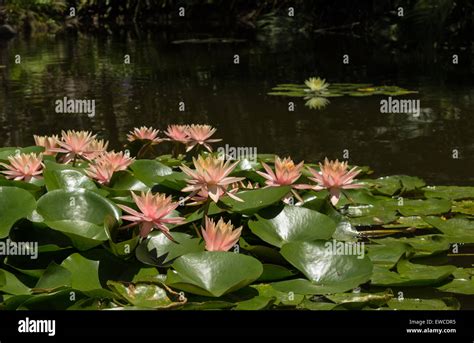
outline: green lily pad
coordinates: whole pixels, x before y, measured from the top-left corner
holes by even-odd
[[[162,177],[170,174],[173,172],[171,168],[157,161],[153,160],[137,160],[131,164],[130,168],[133,172],[134,176],[139,180],[148,186],[151,187],[159,183]]]
[[[71,272],[67,269],[57,264],[53,261],[48,266],[41,277],[38,281],[35,287],[37,289],[52,289],[64,286],[71,286],[72,280],[72,276]]]
[[[14,156],[18,154],[24,153],[26,154],[30,153],[34,153],[38,154],[44,151],[44,148],[39,146],[30,146],[28,147],[8,147],[0,148],[0,160],[4,160],[7,161],[9,156]]]
[[[378,306],[384,305],[393,298],[393,294],[390,290],[385,292],[377,293],[340,293],[324,296],[329,300],[337,304],[341,304],[348,308],[352,309],[361,308],[367,305]]]
[[[156,253],[156,259],[164,265],[169,263],[178,257],[190,253],[194,253],[204,251],[204,242],[198,238],[194,238],[190,235],[185,233],[175,232],[170,233],[170,234],[176,242],[172,241],[159,231],[150,233],[147,245],[147,249],[151,252]]]
[[[371,280],[371,285],[384,286],[424,286],[437,284],[449,277],[457,267],[448,265],[440,266],[432,266],[416,264],[411,263],[407,260],[401,260],[397,266],[398,273],[389,271],[387,268],[376,266]]]
[[[323,288],[330,288],[334,292],[343,292],[354,288],[368,281],[372,274],[373,264],[367,256],[352,254],[357,252],[352,243],[348,243],[332,241],[317,241],[313,242],[296,242],[284,244],[281,249],[281,253],[284,258],[304,274],[309,280]],[[338,250],[342,247],[348,250]],[[349,252],[349,248],[354,251]]]
[[[451,200],[470,199],[474,199],[474,187],[462,186],[431,186],[423,188],[424,192],[426,198],[438,198]]]
[[[452,205],[452,212],[455,212],[469,215],[474,216],[474,201],[472,200],[465,200],[463,201],[454,201]]]
[[[274,299],[273,302],[276,305],[295,306],[301,303],[304,299],[304,295],[298,293],[293,291],[280,291],[273,287],[273,284],[259,284],[250,286],[258,291],[259,296],[267,298]]]
[[[383,245],[398,244],[403,243],[408,244],[411,246],[416,257],[426,256],[443,252],[450,248],[450,244],[444,235],[425,235],[421,236],[417,236],[408,238],[406,237],[396,238],[390,237],[379,239],[372,239],[372,241]]]
[[[273,264],[263,264],[263,272],[261,276],[260,276],[258,280],[261,281],[274,281],[284,279],[293,276],[295,273],[284,267],[279,265]]]
[[[440,214],[445,213],[450,211],[451,207],[451,201],[443,199],[436,199],[432,198],[427,200],[404,200],[402,206],[398,206],[398,210],[402,215],[407,216],[422,216]]]
[[[166,284],[174,288],[195,294],[214,297],[219,297],[224,294],[234,291],[247,285],[256,280],[263,273],[263,268],[260,262],[254,258],[246,255],[229,252],[198,252],[184,255],[175,260],[171,267],[175,270],[169,270],[167,276]]]
[[[474,295],[474,268],[459,268],[453,273],[454,279],[448,283],[444,285],[437,288],[439,290],[443,292],[447,292],[452,293],[470,295]]]
[[[0,187],[0,239],[8,236],[11,228],[19,219],[28,217],[35,209],[37,204],[35,198],[26,190],[14,187]]]
[[[97,190],[97,187],[93,181],[86,175],[78,169],[63,165],[55,163],[56,162],[47,161],[45,164],[45,168],[43,172],[44,180],[48,191],[59,189],[71,190],[76,189],[82,188],[92,190]]]
[[[382,245],[377,244],[375,245],[367,245],[368,255],[372,262],[376,265],[385,267],[389,269],[396,265],[400,258],[405,255],[411,250],[411,246],[405,243],[390,243],[392,244]]]
[[[431,225],[445,234],[450,243],[474,243],[474,221],[466,219],[461,219],[455,218],[447,220],[444,220],[438,217],[428,217],[424,219],[424,220]]]
[[[330,218],[323,214],[306,208],[293,206],[285,206],[282,211],[272,218],[265,218],[256,214],[256,220],[250,220],[248,224],[252,232],[266,242],[275,246],[280,247],[289,242],[304,241],[313,241],[319,239],[330,239],[335,230],[337,224]]]
[[[108,239],[104,226],[105,217],[110,217],[118,221],[120,216],[119,211],[115,205],[105,198],[91,191],[83,189],[69,190],[61,190],[50,191],[38,200],[37,212],[44,218],[44,223],[53,229],[61,232],[70,238],[74,246],[80,250],[86,250],[101,244]]]
[[[456,299],[452,298],[440,299],[421,299],[407,298],[402,300],[396,299],[391,299],[387,304],[390,309],[395,310],[458,310],[460,307],[459,303]]]
[[[138,307],[161,309],[173,307],[181,305],[182,303],[173,301],[165,287],[161,287],[155,283],[145,283],[141,282],[137,283],[125,283],[113,281],[108,281],[107,284],[111,289],[122,297],[131,304]],[[175,295],[175,299],[179,297]]]
[[[235,195],[244,201],[240,202],[227,196],[221,198],[220,201],[232,210],[232,212],[241,213],[248,215],[254,214],[260,210],[273,204],[280,201],[282,198],[290,192],[290,187],[286,186],[281,187],[273,187],[244,191],[238,193]]]
[[[256,296],[256,297],[246,300],[239,302],[237,302],[237,306],[233,309],[236,310],[243,310],[247,311],[254,310],[262,310],[267,308],[274,302],[274,298],[263,296]]]
[[[3,269],[0,269],[0,291],[8,294],[17,295],[23,295],[30,294],[31,292],[30,288],[25,285],[13,274]]]

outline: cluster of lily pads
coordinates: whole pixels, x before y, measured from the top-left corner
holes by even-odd
[[[371,84],[355,83],[329,83],[319,77],[311,77],[302,84],[279,84],[273,88],[269,95],[292,97],[301,97],[306,100],[305,105],[311,109],[315,109],[319,110],[324,108],[331,103],[329,98],[339,97],[343,96],[362,97],[376,95],[380,95],[397,96],[417,93],[418,92],[409,90],[396,86],[390,85],[376,86]]]
[[[372,178],[370,167],[349,167],[347,162],[325,160],[320,164],[300,162],[272,155],[258,155],[256,160],[226,160],[226,156],[213,152],[212,144],[221,140],[212,138],[216,130],[208,125],[170,125],[161,137],[159,130],[143,127],[131,130],[124,152],[108,151],[108,143],[85,131],[63,131],[60,136],[35,136],[36,146],[0,148],[0,309],[223,309],[250,310],[283,308],[316,310],[345,309],[460,309],[456,295],[474,295],[474,269],[448,264],[443,259],[474,242],[474,187],[428,186],[420,178],[402,175]],[[423,289],[428,296],[411,297],[400,290]],[[172,154],[157,154],[159,149],[168,149]],[[442,258],[438,262],[428,259],[434,256]]]

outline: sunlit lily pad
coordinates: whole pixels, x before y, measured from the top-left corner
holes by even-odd
[[[323,214],[306,208],[293,206],[285,206],[276,216],[269,218],[257,215],[255,220],[251,220],[248,225],[252,232],[266,242],[275,246],[280,247],[286,243],[300,241],[313,241],[319,239],[329,239],[335,231],[336,223],[330,218]]]
[[[445,292],[461,294],[470,295],[474,295],[474,268],[459,268],[453,273],[454,279],[446,284],[437,288],[439,290]]]
[[[439,198],[451,200],[470,199],[474,199],[474,187],[464,186],[432,186],[423,188],[425,197],[430,198]]]
[[[37,212],[44,218],[44,223],[53,229],[61,232],[70,238],[74,246],[81,250],[86,250],[98,245],[107,240],[107,235],[104,226],[104,222],[107,216],[111,217],[118,221],[120,212],[115,205],[105,198],[91,191],[83,189],[79,189],[67,191],[62,189],[49,192],[39,199],[37,208]]]
[[[309,280],[323,288],[330,288],[334,292],[343,292],[354,288],[366,282],[370,279],[372,272],[372,263],[368,257],[360,255],[350,254],[337,254],[337,250],[334,250],[334,241],[325,242],[323,241],[317,241],[313,242],[296,242],[284,244],[281,250],[281,255],[306,276]],[[338,243],[344,244],[342,241]]]
[[[220,199],[222,203],[229,207],[234,212],[250,215],[255,213],[261,209],[271,205],[281,200],[284,196],[290,192],[290,188],[286,186],[281,187],[272,187],[253,190],[243,191],[236,194],[243,201],[241,202],[226,196]]]
[[[428,217],[424,219],[428,223],[444,233],[447,239],[452,243],[474,243],[474,221],[466,219],[461,219],[455,218],[447,220],[444,220],[438,217]]]
[[[158,231],[150,233],[147,244],[147,249],[154,254],[158,261],[161,261],[161,264],[166,264],[178,257],[190,253],[200,252],[204,250],[204,242],[198,238],[193,238],[188,234],[177,232],[172,232],[171,235],[176,242],[173,242],[162,233]]]
[[[166,284],[174,288],[195,294],[214,297],[219,297],[225,294],[236,290],[249,284],[258,278],[263,273],[263,268],[260,262],[254,258],[246,255],[229,252],[198,252],[184,255],[175,260],[172,265],[173,270],[169,270],[167,276]]]

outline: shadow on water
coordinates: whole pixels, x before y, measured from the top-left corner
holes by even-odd
[[[75,38],[16,38],[0,46],[0,98],[0,146],[33,144],[32,134],[52,134],[64,129],[83,129],[97,131],[117,149],[122,145],[128,131],[135,126],[150,125],[163,129],[170,123],[210,123],[218,128],[218,135],[229,145],[257,147],[260,154],[272,152],[314,162],[325,157],[342,158],[343,149],[349,149],[351,163],[370,166],[380,175],[401,173],[421,176],[431,183],[464,185],[474,182],[474,151],[472,111],[474,104],[473,72],[465,62],[453,67],[449,55],[425,56],[422,51],[398,52],[376,48],[363,39],[335,35],[276,41],[258,35],[242,41],[224,43],[172,42],[189,38],[221,37],[219,33],[188,34],[163,31],[158,33],[132,31],[110,36],[82,35]],[[322,76],[329,82],[369,83],[394,85],[419,91],[414,97],[421,100],[421,114],[418,118],[403,114],[380,114],[380,96],[333,98],[325,109],[315,110],[306,107],[303,99],[277,97],[266,95],[278,83],[301,83],[310,76]],[[93,119],[83,115],[55,113],[55,101],[64,97],[96,100],[96,115]],[[350,54],[349,66],[342,63],[342,54]],[[288,111],[288,101],[295,101],[295,112]],[[130,54],[131,65],[123,64],[125,54]],[[16,54],[21,55],[21,64],[14,64]],[[234,64],[235,53],[239,55],[240,64]],[[179,102],[184,102],[185,110],[179,111]],[[457,150],[460,159],[452,159]]]

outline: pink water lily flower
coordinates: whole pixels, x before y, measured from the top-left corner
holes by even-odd
[[[363,187],[363,185],[354,183],[354,178],[361,172],[355,167],[348,171],[348,162],[329,161],[326,157],[323,165],[320,162],[320,172],[308,167],[308,169],[312,175],[309,179],[317,183],[317,185],[306,185],[306,188],[317,190],[327,189],[330,193],[330,200],[333,205],[336,205],[340,198],[341,189],[353,189]]]
[[[46,150],[42,153],[45,155],[56,155],[56,151],[51,150],[59,147],[58,143],[59,139],[58,135],[46,136],[42,136],[34,135],[35,144],[38,146],[44,147],[45,149]]]
[[[187,197],[190,198],[198,194],[199,199],[205,199],[210,198],[213,202],[218,202],[220,197],[226,194],[237,201],[243,201],[227,189],[230,184],[243,180],[243,177],[229,177],[228,175],[231,173],[238,163],[238,161],[230,165],[230,161],[224,162],[225,160],[211,156],[204,157],[200,156],[197,159],[193,158],[194,170],[184,165],[180,167],[183,172],[191,178],[187,180],[188,186],[182,189],[183,192],[193,192]]]
[[[202,228],[202,235],[205,242],[205,246],[206,250],[211,251],[227,251],[233,247],[238,241],[243,227],[235,228],[229,220],[226,224],[222,218],[216,223],[211,219],[206,216],[205,221],[205,228]]]
[[[257,173],[266,179],[265,184],[270,187],[292,185],[300,178],[302,169],[305,161],[300,162],[299,164],[295,165],[291,158],[284,158],[283,160],[276,156],[275,161],[275,172],[264,162],[261,163],[267,173],[257,171]]]
[[[84,159],[91,161],[101,156],[106,152],[109,142],[101,139],[100,140],[96,139],[93,139],[90,144],[86,151],[83,155]]]
[[[188,127],[189,142],[188,140],[186,152],[192,150],[195,146],[200,145],[204,146],[209,152],[212,152],[212,148],[208,143],[218,142],[223,139],[209,139],[216,131],[216,129],[209,125],[197,125],[193,124]]]
[[[139,212],[125,205],[117,205],[130,215],[122,215],[122,219],[132,222],[122,228],[127,228],[139,225],[140,231],[140,235],[142,238],[147,237],[150,232],[154,229],[160,230],[165,236],[171,240],[173,240],[167,225],[172,224],[182,224],[186,221],[181,217],[170,217],[170,214],[179,206],[179,202],[173,202],[171,196],[167,197],[163,194],[153,194],[150,190],[147,192],[141,192],[141,195],[137,195],[132,192],[132,196],[139,210]]]
[[[104,184],[108,184],[110,181],[115,171],[116,171],[113,166],[109,163],[103,161],[99,161],[89,165],[85,172],[88,176],[98,181],[99,183]]]
[[[70,130],[66,131],[62,131],[61,138],[58,142],[60,148],[53,148],[49,150],[56,152],[65,153],[64,162],[68,162],[75,159],[77,157],[85,157],[89,152],[90,154],[91,144],[95,139],[96,135],[94,135],[90,132],[86,131],[79,131]]]
[[[188,143],[190,139],[188,131],[190,126],[186,125],[169,125],[167,129],[164,133],[168,136],[170,140],[181,143],[186,144]]]
[[[109,152],[106,152],[102,154],[99,158],[99,159],[105,163],[110,165],[114,170],[115,171],[120,171],[125,170],[127,169],[129,165],[133,163],[135,159],[130,157],[122,151],[121,151],[117,153],[113,151]]]
[[[158,136],[159,132],[159,130],[149,127],[147,127],[143,126],[139,128],[135,128],[127,134],[127,139],[130,143],[136,140],[148,140],[154,143],[158,143],[162,141],[161,140]]]
[[[8,157],[10,165],[4,163],[0,163],[0,167],[1,166],[8,170],[0,171],[0,172],[6,175],[6,178],[16,180],[16,181],[23,180],[27,182],[34,178],[39,179],[43,171],[44,166],[42,162],[42,154],[28,153],[30,154],[21,153],[16,155]]]

